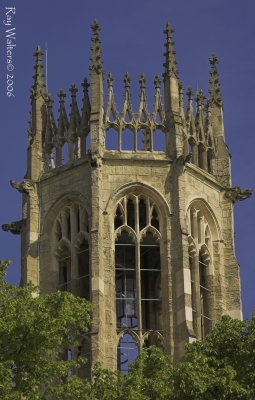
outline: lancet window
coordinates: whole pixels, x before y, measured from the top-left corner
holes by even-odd
[[[142,195],[131,195],[122,198],[117,207],[115,215],[115,278],[116,304],[116,322],[117,330],[120,336],[118,347],[118,367],[124,374],[128,369],[128,365],[132,361],[134,356],[143,345],[157,344],[157,340],[154,340],[148,333],[155,332],[162,336],[162,308],[161,275],[160,244],[161,240],[159,214],[156,206],[149,198]]]
[[[188,214],[188,222],[190,234],[189,237],[189,262],[191,277],[191,299],[192,305],[193,325],[194,331],[198,339],[203,339],[211,328],[212,320],[212,237],[210,227],[205,215],[199,208],[194,207],[190,207]]]
[[[89,234],[89,225],[87,211],[77,203],[72,203],[65,206],[57,216],[54,226],[54,239],[56,262],[56,266],[58,274],[56,285],[58,290],[66,290],[71,291],[77,295],[89,299],[90,297],[90,257]]]

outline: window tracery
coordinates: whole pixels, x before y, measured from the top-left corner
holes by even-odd
[[[192,304],[193,326],[194,331],[198,339],[204,339],[211,327],[211,323],[212,319],[211,314],[211,306],[212,288],[210,284],[210,275],[212,275],[212,236],[209,222],[199,206],[199,205],[188,208],[187,221],[189,232],[189,263],[191,274],[191,300]]]
[[[121,337],[118,344],[118,368],[125,374],[128,369],[128,365],[132,360],[133,356],[145,343],[144,335],[146,334],[146,341],[147,345],[160,343],[149,335],[150,332],[162,332],[162,310],[161,275],[160,244],[161,240],[159,214],[156,205],[147,196],[131,194],[122,198],[117,205],[114,222],[115,230],[115,280],[116,302],[116,325],[119,332],[126,332]],[[132,349],[131,354],[128,350]]]
[[[61,210],[56,219],[54,227],[54,240],[55,254],[57,263],[58,275],[57,289],[71,291],[77,295],[89,299],[90,297],[90,263],[89,259],[90,255],[89,246],[89,224],[87,212],[79,203],[69,203]]]

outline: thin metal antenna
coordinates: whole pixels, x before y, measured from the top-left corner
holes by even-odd
[[[46,63],[45,68],[45,74],[46,90],[48,94],[48,54],[47,43],[45,43],[45,65]]]

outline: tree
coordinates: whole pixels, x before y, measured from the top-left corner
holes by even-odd
[[[88,331],[90,320],[91,306],[85,299],[77,297],[68,292],[57,292],[49,295],[35,296],[36,288],[31,285],[20,287],[8,284],[5,280],[6,270],[10,262],[0,262],[0,388],[0,398],[4,400],[19,399],[23,396],[28,400],[46,399],[49,393],[58,393],[59,389],[64,385],[67,389],[74,384],[72,379],[68,379],[72,370],[80,368],[85,362],[82,356],[72,360],[68,360],[64,356],[68,349],[77,348],[81,335]],[[87,382],[77,377],[76,380],[82,388]]]
[[[125,377],[117,371],[110,371],[95,365],[92,382],[81,378],[74,373],[86,362],[82,356],[72,360],[63,359],[63,354],[67,349],[77,348],[80,338],[89,329],[91,306],[87,301],[68,292],[58,292],[43,296],[35,296],[36,288],[30,285],[21,288],[8,284],[4,279],[8,263],[0,262],[0,400],[15,400],[23,398],[27,400],[184,400],[255,400],[255,317],[250,322],[235,320],[225,316],[219,325],[201,342],[196,342],[187,346],[185,359],[173,369],[171,357],[164,354],[156,347],[151,347],[142,351],[136,360],[131,366],[130,371]]]
[[[217,327],[207,336],[203,342],[196,342],[187,346],[185,359],[173,369],[170,357],[163,354],[157,347],[151,347],[141,352],[138,358],[133,364],[129,373],[124,377],[119,374],[99,369],[97,370],[93,388],[95,396],[90,399],[134,400],[255,400],[255,319],[253,318],[250,322],[235,320],[225,316]],[[103,397],[105,388],[110,396]]]

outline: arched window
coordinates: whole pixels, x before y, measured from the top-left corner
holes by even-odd
[[[143,347],[142,338],[145,332],[162,332],[162,309],[160,243],[161,242],[160,225],[159,217],[156,205],[148,197],[132,194],[121,199],[116,209],[115,220],[115,230],[116,234],[115,247],[115,279],[116,301],[116,323],[118,332],[124,330],[126,333],[121,339],[118,345],[118,365],[120,370],[125,373],[126,372],[135,352],[134,348]],[[134,331],[141,341],[138,347],[134,338]],[[126,351],[129,347],[133,349],[131,353]]]
[[[213,306],[211,301],[212,297],[212,267],[211,263],[212,257],[212,241],[210,225],[213,225],[212,221],[208,222],[208,217],[201,206],[197,203],[196,205],[189,208],[187,219],[189,232],[189,263],[191,275],[191,300],[192,304],[193,326],[194,331],[198,339],[203,339],[210,330],[212,325],[212,318]]]
[[[89,249],[89,245],[88,241],[84,238],[77,248],[77,259],[78,269],[76,290],[76,294],[80,296],[80,297],[84,297],[88,300],[90,300],[90,270]]]
[[[90,269],[89,234],[88,216],[86,210],[78,203],[73,202],[66,205],[57,216],[54,227],[54,236],[55,250],[58,272],[58,282],[55,283],[58,290],[68,290],[79,296],[89,299],[90,297]]]
[[[118,370],[122,372],[123,374],[127,374],[129,369],[129,364],[135,360],[138,355],[138,345],[135,339],[129,333],[125,333],[120,339],[118,344],[117,355],[117,362]]]
[[[59,290],[64,291],[71,290],[71,255],[68,246],[62,245],[62,246],[59,250]]]

